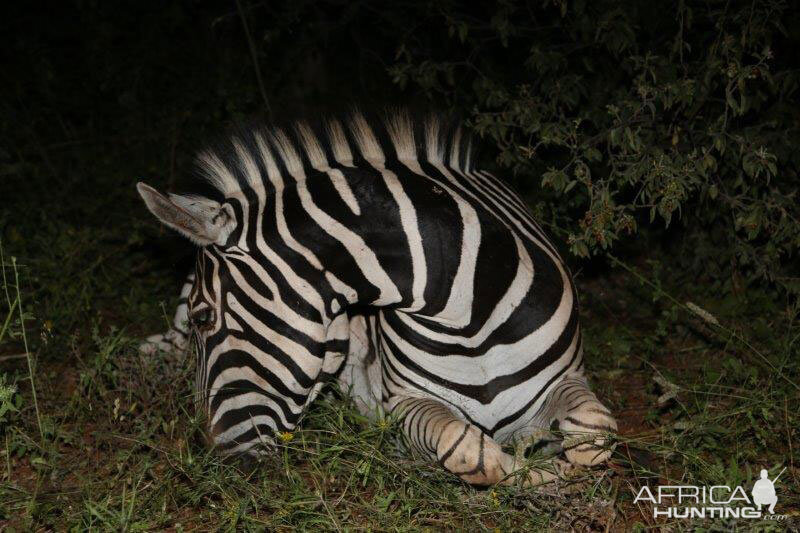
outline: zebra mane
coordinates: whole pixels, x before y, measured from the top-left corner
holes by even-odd
[[[356,110],[344,118],[330,118],[318,122],[296,121],[288,127],[260,126],[241,128],[217,146],[200,152],[196,160],[199,174],[227,198],[233,196],[248,188],[255,189],[262,188],[271,181],[285,181],[290,176],[302,182],[311,171],[324,172],[336,167],[353,167],[359,159],[378,166],[394,161],[416,165],[422,161],[444,165],[462,172],[470,172],[473,159],[472,136],[464,132],[461,123],[435,114],[416,121],[405,111],[394,111],[377,118],[369,118]]]

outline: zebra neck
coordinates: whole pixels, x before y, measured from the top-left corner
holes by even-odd
[[[291,229],[292,247],[323,274],[323,285],[329,287],[342,306],[348,305],[394,306],[413,305],[415,274],[419,274],[418,264],[422,255],[415,211],[409,200],[392,196],[391,185],[373,172],[347,168],[329,170],[327,179],[310,179],[298,184],[296,190],[290,194],[297,194],[297,210],[285,210],[287,227]]]

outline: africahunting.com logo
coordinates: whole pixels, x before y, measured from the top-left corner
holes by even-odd
[[[669,485],[659,486],[654,490],[647,486],[642,487],[634,499],[634,503],[648,502],[652,504],[654,518],[668,518],[672,519],[689,518],[756,518],[774,520],[783,520],[787,515],[775,514],[775,507],[778,501],[775,484],[786,469],[785,468],[773,479],[769,479],[768,470],[762,469],[759,477],[748,494],[742,486],[731,487],[726,485],[705,486]]]

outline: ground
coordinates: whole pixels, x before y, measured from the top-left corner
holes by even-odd
[[[796,528],[800,524],[798,351],[796,309],[757,290],[741,289],[726,298],[704,280],[688,280],[652,257],[633,256],[575,266],[585,328],[587,372],[598,395],[616,415],[620,425],[618,444],[610,465],[577,473],[572,480],[541,490],[510,487],[483,489],[469,487],[403,449],[393,420],[368,424],[346,400],[329,393],[312,408],[299,431],[283,437],[280,449],[246,474],[205,450],[191,400],[193,365],[191,358],[140,355],[135,346],[143,335],[166,328],[176,293],[191,258],[191,246],[159,229],[136,201],[131,189],[107,200],[118,202],[116,210],[88,212],[86,224],[67,223],[60,215],[73,207],[57,203],[6,225],[2,245],[3,282],[0,342],[0,441],[3,467],[0,488],[0,529],[8,531],[84,529],[117,530],[421,530],[547,530],[622,531],[659,529],[754,530]],[[761,468],[769,468],[772,478],[786,466],[776,487],[784,522],[654,520],[649,505],[633,503],[634,494],[642,485],[742,485],[749,491]],[[19,195],[13,212],[25,212],[27,195]]]

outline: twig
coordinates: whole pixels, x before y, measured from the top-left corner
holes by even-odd
[[[789,424],[788,409],[788,399],[784,397],[784,414],[786,425],[788,443],[789,451],[789,460],[791,468],[790,472],[793,478],[797,481],[794,464],[793,447],[791,432],[791,429]]]
[[[4,253],[3,252],[2,240],[0,240],[0,271],[2,271],[3,287],[7,303],[9,307],[9,315],[13,314],[12,304],[8,290],[8,286],[5,269]],[[3,337],[0,335],[0,339]]]
[[[10,355],[0,356],[0,362],[17,359],[25,358],[30,354],[26,353],[22,353],[20,354],[16,354]]]
[[[10,432],[6,430],[5,439],[5,445],[6,443],[5,449],[6,463],[7,469],[8,481],[12,480],[11,479],[11,464],[10,457],[11,451],[9,439],[10,439]]]
[[[319,485],[318,481],[314,478],[314,483],[319,501],[327,513],[335,529],[341,533],[342,529],[337,519],[332,510],[326,501],[326,499],[323,495],[322,490]]]
[[[18,302],[14,301],[12,305],[9,301],[9,309],[8,314],[4,323],[2,329],[0,329],[0,341],[1,343],[9,326]],[[5,271],[3,270],[4,286],[5,284]]]
[[[23,308],[19,285],[19,280],[16,257],[12,256],[12,267],[14,272],[19,316],[20,316],[20,327],[23,339],[23,343],[28,364],[32,395],[41,439],[44,441],[44,435],[38,403],[35,384],[32,359],[30,351],[28,347],[27,339],[27,335],[25,331]]]
[[[240,15],[248,43],[251,56],[253,63],[258,85],[267,110],[268,118],[272,116],[271,108],[268,100],[263,82],[261,72],[258,61],[255,45],[250,32],[246,17],[242,8],[240,0],[236,0],[237,9]]]

